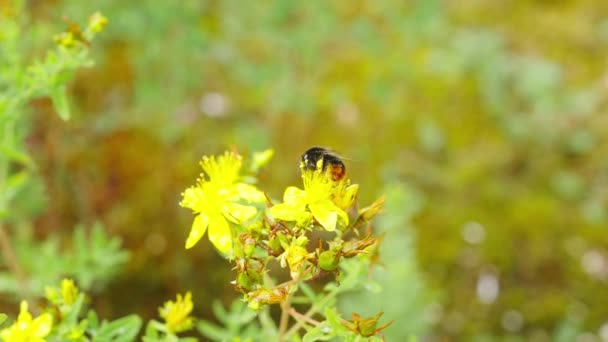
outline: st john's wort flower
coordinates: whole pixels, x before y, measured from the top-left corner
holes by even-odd
[[[265,195],[254,186],[239,181],[242,162],[241,157],[234,153],[227,152],[217,158],[213,157],[204,157],[200,164],[204,172],[199,179],[196,185],[185,190],[180,205],[193,210],[196,215],[189,235],[186,242],[186,249],[193,247],[200,239],[208,229],[209,233],[209,239],[218,250],[225,255],[232,255],[233,247],[233,238],[229,223],[240,224],[254,217],[257,213],[257,208],[251,204],[265,202]]]

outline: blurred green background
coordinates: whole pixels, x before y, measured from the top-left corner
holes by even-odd
[[[233,148],[245,154],[272,146],[277,155],[260,176],[260,185],[278,198],[287,185],[298,184],[297,158],[310,145],[330,146],[346,156],[350,179],[361,184],[360,201],[364,205],[385,192],[389,200],[383,222],[408,235],[387,254],[383,264],[388,275],[413,266],[422,273],[410,272],[385,285],[394,290],[375,303],[402,303],[417,310],[396,319],[392,329],[404,329],[413,317],[420,320],[425,341],[503,340],[510,341],[608,341],[608,112],[608,2],[595,0],[331,1],[124,1],[32,0],[28,2],[31,19],[27,26],[33,56],[51,43],[49,37],[65,29],[64,17],[79,22],[97,10],[109,17],[109,25],[92,46],[96,66],[80,72],[69,88],[75,117],[65,124],[55,115],[48,99],[32,103],[35,120],[28,142],[46,186],[45,207],[34,223],[39,235],[71,229],[76,223],[102,222],[111,235],[120,236],[132,256],[127,268],[93,302],[109,318],[135,312],[154,318],[158,304],[180,292],[193,290],[197,316],[212,319],[210,304],[216,297],[227,303],[238,297],[232,288],[230,268],[206,240],[188,252],[182,248],[193,218],[190,212],[179,207],[180,194],[199,174],[199,157]],[[421,291],[437,294],[431,304],[413,303]],[[418,285],[398,293],[414,282]]]

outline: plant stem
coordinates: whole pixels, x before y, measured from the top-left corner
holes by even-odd
[[[269,312],[268,307],[264,307],[266,308],[263,308],[258,316],[258,319],[266,337],[268,340],[276,339],[277,329],[277,328],[269,314]]]
[[[22,285],[26,282],[26,278],[25,274],[20,266],[18,259],[12,247],[11,239],[6,232],[4,226],[0,224],[0,247],[2,251],[2,255],[6,262],[9,269],[15,276]]]
[[[282,311],[279,326],[279,330],[278,341],[281,342],[285,341],[287,336],[286,334],[287,328],[289,321],[289,312],[291,308],[292,310],[291,303],[292,294],[290,293],[289,293],[286,298],[283,304],[282,305]]]
[[[285,333],[285,337],[289,337],[291,335],[295,333],[304,326],[304,318],[308,319],[312,319],[312,316],[318,312],[326,303],[332,299],[338,294],[339,290],[334,290],[326,295],[325,297],[313,305],[305,314],[301,315],[302,320],[298,321]]]
[[[319,326],[321,323],[309,317],[302,314],[297,311],[293,308],[293,307],[289,309],[289,314],[299,321],[303,321],[310,324],[315,326]]]
[[[27,297],[27,277],[25,273],[21,267],[17,256],[13,248],[12,244],[11,239],[7,233],[5,227],[0,223],[0,247],[2,254],[2,256],[6,263],[11,273],[13,273],[19,285],[20,290],[25,292],[26,299],[32,302],[32,298]],[[37,311],[33,308],[34,313]]]

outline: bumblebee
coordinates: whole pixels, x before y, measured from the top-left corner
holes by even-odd
[[[300,166],[302,170],[316,171],[320,167],[323,173],[325,173],[328,177],[334,181],[340,181],[346,177],[346,168],[340,156],[334,151],[328,148],[315,146],[308,149],[300,158]]]

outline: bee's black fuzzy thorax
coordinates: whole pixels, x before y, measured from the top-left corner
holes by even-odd
[[[335,181],[343,179],[346,173],[345,165],[338,154],[327,148],[314,146],[308,149],[301,157],[301,165],[304,170],[316,171],[319,160],[322,160],[322,171],[324,172]]]

